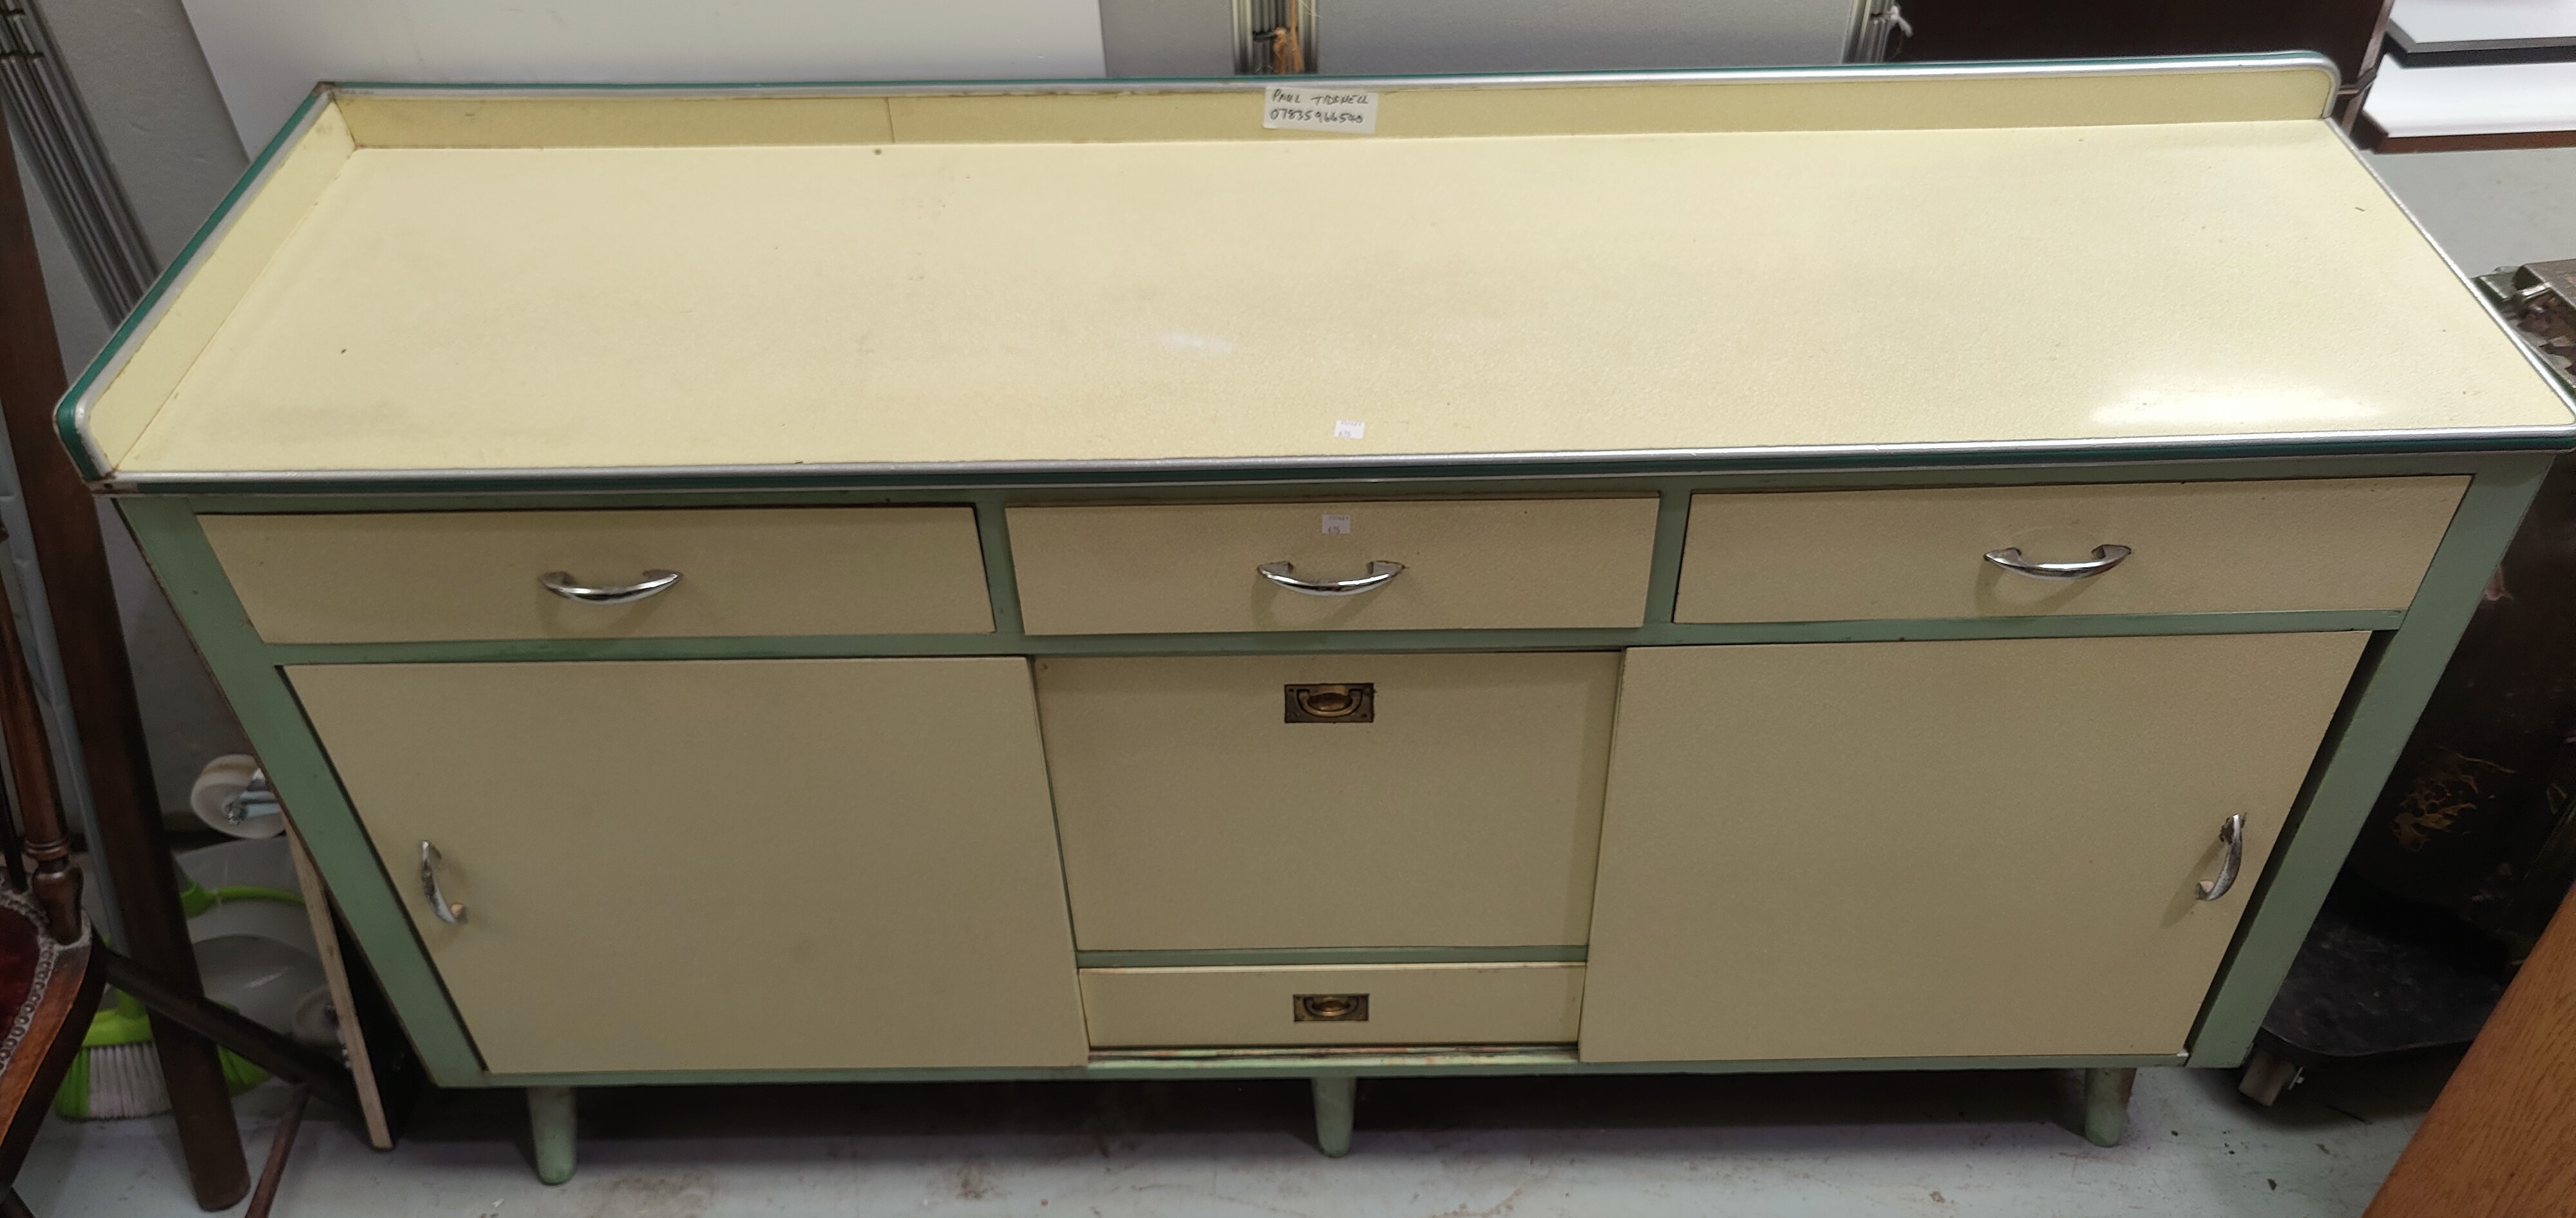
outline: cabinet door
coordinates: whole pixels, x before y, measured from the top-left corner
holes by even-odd
[[[1085,950],[1577,945],[1585,942],[1619,658],[1614,652],[1497,654],[1047,658],[1037,661],[1037,682],[1078,943]],[[1344,720],[1300,715],[1298,689],[1367,689],[1367,714]]]
[[[1027,663],[1015,658],[301,666],[287,671],[488,1068],[498,1073],[1077,1064],[1087,1053]],[[417,883],[422,841],[436,843],[446,897],[468,907],[461,925],[436,920]]]
[[[1581,1050],[1587,1061],[1732,1060],[2175,1053],[2179,1052],[2368,636],[2340,633],[1662,648],[1627,653],[1607,797]],[[2245,815],[2243,872],[2221,900],[2201,901],[2198,882],[2216,873],[2222,822]]]

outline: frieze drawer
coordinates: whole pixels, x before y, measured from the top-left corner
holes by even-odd
[[[1675,620],[1694,623],[1966,618],[2048,614],[2150,614],[2328,610],[2402,610],[2409,606],[2468,484],[2463,476],[1703,494],[1693,497]]]
[[[678,510],[465,512],[201,516],[204,533],[257,631],[269,642],[311,643],[621,637],[836,635],[991,632],[992,622],[973,510],[965,506]]]
[[[1436,1045],[1572,1043],[1579,1033],[1584,966],[1578,963],[1506,963],[1082,969],[1080,976],[1090,1040],[1094,1048],[1299,1045]]]
[[[1657,508],[1650,495],[1591,498],[1013,507],[1008,514],[1024,619],[1031,634],[1177,633],[1265,631],[1637,627],[1643,619]]]

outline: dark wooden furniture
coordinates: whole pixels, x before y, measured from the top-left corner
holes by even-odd
[[[2365,1218],[2551,1218],[2576,1212],[2576,911],[2564,904],[2366,1212]]]
[[[25,834],[12,884],[0,891],[0,1030],[16,1034],[0,1063],[0,1188],[13,1212],[26,1212],[10,1188],[81,1042],[100,998],[105,972],[79,906],[80,878],[69,862],[70,849],[57,796],[53,765],[32,682],[6,598],[0,596],[0,745],[5,745],[14,800]]]
[[[2336,111],[2349,127],[2374,70],[2391,0],[2104,0],[2074,5],[2057,0],[1902,0],[1902,14],[1913,31],[1893,44],[1890,59],[1917,62],[2095,58],[2310,50],[2332,57],[2342,78]]]
[[[2363,115],[2354,126],[2356,139],[2363,147],[2383,153],[2508,150],[2576,147],[2576,130],[2517,132],[2497,132],[2399,137],[2390,136],[2375,122]]]
[[[127,942],[121,945],[141,966],[177,993],[202,1002],[203,991],[148,766],[143,732],[95,506],[52,432],[51,413],[66,384],[26,203],[6,133],[0,131],[0,412],[14,457],[84,759],[84,768],[102,840],[91,845],[112,879]],[[251,1185],[215,1042],[155,1011],[153,1043],[165,1076],[196,1201],[206,1209],[222,1209],[241,1200]]]

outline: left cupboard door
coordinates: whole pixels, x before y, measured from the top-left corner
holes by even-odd
[[[1087,1056],[1056,838],[1027,661],[973,658],[317,665],[286,671],[488,1069],[495,1074],[1074,1065]],[[436,850],[438,887],[463,915],[453,924],[434,915],[423,878],[424,842]]]

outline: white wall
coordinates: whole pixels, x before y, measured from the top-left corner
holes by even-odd
[[[317,81],[479,82],[624,82],[819,81],[1099,77],[1104,71],[1097,0],[711,0],[701,3],[657,4],[626,0],[183,0],[245,149],[262,147]]]
[[[1315,0],[1319,70],[1326,75],[1429,74],[1830,64],[1840,62],[1857,13],[1857,0]],[[1231,75],[1233,25],[1231,0],[1099,0],[1109,75],[1124,77]]]
[[[1856,16],[1855,0],[1318,0],[1317,59],[1324,74],[1424,74],[1839,64]]]
[[[245,161],[177,0],[44,0],[42,11],[155,255],[172,257],[234,183]],[[158,793],[164,809],[184,808],[190,785],[203,762],[220,753],[245,751],[247,743],[114,513],[101,512]],[[111,326],[82,277],[49,201],[31,175],[24,182],[65,365],[75,376],[104,343]],[[11,520],[10,578],[27,579],[34,571],[11,472],[0,470],[0,516]],[[66,766],[63,778],[78,801],[85,804],[77,766]]]

